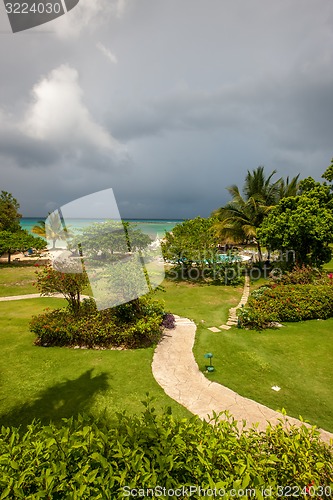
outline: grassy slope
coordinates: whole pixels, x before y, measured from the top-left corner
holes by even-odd
[[[198,326],[194,352],[200,368],[204,369],[204,352],[213,351],[216,372],[208,377],[233,389],[243,395],[254,399],[275,409],[285,408],[290,415],[303,417],[329,430],[333,430],[333,400],[332,396],[333,376],[331,368],[333,360],[333,320],[289,324],[280,330],[272,330],[261,333],[234,329],[216,334],[211,333],[206,327],[217,326],[226,321],[229,308],[237,304],[242,292],[241,287],[232,288],[183,283],[165,282],[166,293],[157,293],[165,302],[168,310],[194,320]],[[91,410],[96,413],[108,406],[110,413],[127,408],[131,411],[139,411],[146,391],[157,396],[161,405],[170,404],[171,400],[160,390],[151,375],[150,365],[153,353],[153,349],[133,351],[88,351],[53,348],[43,350],[32,345],[33,337],[28,331],[28,321],[33,311],[40,311],[48,305],[56,308],[60,301],[53,299],[42,299],[0,304],[0,358],[2,357],[0,377],[0,413],[17,422],[30,420],[32,416],[59,418],[84,410]],[[36,292],[31,283],[34,278],[34,267],[4,267],[0,268],[0,296]],[[175,403],[171,404],[179,415],[189,414]],[[272,385],[280,385],[281,391],[275,392],[271,389]],[[140,378],[136,375],[140,365]]]
[[[167,283],[167,292],[164,296],[167,308],[178,314],[192,318],[197,322],[198,327],[194,349],[194,353],[200,368],[204,370],[206,352],[212,352],[214,356],[213,361],[216,371],[208,377],[234,390],[242,395],[253,399],[274,409],[285,408],[291,416],[302,417],[328,430],[333,431],[333,373],[331,367],[333,363],[333,319],[325,321],[313,321],[289,324],[281,329],[260,332],[239,330],[236,328],[218,333],[211,333],[206,327],[220,325],[226,318],[227,311],[231,304],[238,303],[240,291],[232,288],[223,288]],[[282,388],[277,393],[270,388],[275,384]]]
[[[33,345],[34,336],[29,331],[28,326],[30,315],[39,313],[46,307],[59,307],[60,299],[29,299],[16,302],[0,302],[0,423],[12,424],[29,423],[36,417],[46,422],[52,419],[57,421],[63,417],[68,417],[82,411],[97,415],[104,410],[110,415],[117,411],[141,412],[143,408],[141,401],[145,399],[146,392],[157,398],[155,406],[159,408],[167,406],[171,406],[175,415],[182,417],[191,415],[185,409],[166,396],[154,379],[151,372],[151,364],[154,348],[125,351],[76,350],[64,348],[41,348]]]

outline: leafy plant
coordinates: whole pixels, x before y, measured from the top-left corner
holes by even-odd
[[[56,293],[62,294],[68,303],[70,311],[75,314],[79,314],[81,303],[81,296],[82,292],[89,282],[86,272],[75,272],[71,273],[63,272],[54,269],[50,264],[46,266],[38,267],[36,273],[37,278],[35,284],[36,287],[43,296],[50,296]]]
[[[328,280],[326,274],[319,269],[308,265],[303,264],[301,265],[295,265],[292,270],[282,273],[277,272],[277,273],[272,272],[270,279],[271,283],[282,284],[328,284]]]
[[[138,488],[158,492],[161,498],[178,498],[173,490],[184,487],[188,491],[191,485],[200,485],[202,490],[215,489],[220,490],[220,495],[230,499],[229,491],[251,489],[254,498],[263,498],[263,488],[267,493],[264,498],[272,500],[282,496],[280,486],[292,485],[305,493],[310,484],[322,499],[330,499],[333,486],[333,451],[321,442],[318,431],[314,429],[290,427],[284,429],[283,420],[275,427],[269,425],[266,432],[258,432],[253,428],[240,433],[236,421],[226,412],[213,418],[210,423],[194,418],[190,420],[176,420],[168,409],[161,415],[156,414],[150,399],[144,401],[145,411],[139,416],[128,416],[125,412],[117,415],[111,423],[105,420],[94,421],[90,417],[79,415],[77,419],[66,419],[59,428],[52,424],[44,426],[35,421],[25,433],[15,428],[2,428],[0,434],[0,447],[2,451],[0,462],[0,498],[32,500],[37,498],[78,499],[119,499],[129,495],[138,496]]]
[[[162,330],[162,323],[164,312],[163,306],[160,302],[149,297],[141,297],[139,300],[141,305],[139,311],[134,315],[127,316],[124,320],[124,309],[125,305],[98,311],[93,299],[84,300],[79,316],[68,309],[59,309],[33,317],[30,323],[30,329],[36,336],[36,345],[45,346],[82,346],[90,348],[99,347],[113,347],[136,348],[151,345],[159,340]],[[118,313],[121,307],[121,314]]]
[[[245,308],[238,310],[241,323],[245,327],[262,329],[270,325],[268,324],[275,321],[285,321],[290,322],[314,319],[326,319],[333,316],[333,285],[315,285],[311,284],[303,285],[277,285],[275,284],[270,287],[266,286],[258,289],[252,293]]]

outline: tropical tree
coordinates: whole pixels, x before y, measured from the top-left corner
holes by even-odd
[[[277,201],[280,184],[282,179],[272,182],[272,177],[276,174],[276,170],[273,170],[271,174],[266,178],[263,165],[256,168],[252,172],[248,171],[245,179],[245,183],[243,188],[243,192],[247,200],[253,197],[260,201],[263,205],[267,206],[271,206],[275,205]]]
[[[233,199],[222,207],[212,213],[217,218],[215,228],[217,235],[227,243],[247,243],[254,242],[257,246],[259,260],[262,260],[262,254],[261,245],[257,235],[257,231],[273,207],[283,198],[291,194],[295,194],[298,186],[298,175],[289,182],[289,176],[286,181],[281,178],[273,182],[272,179],[276,173],[275,169],[267,178],[265,174],[263,166],[259,166],[251,172],[249,170],[246,176],[242,194],[236,185],[227,188]]]
[[[333,242],[333,199],[329,186],[316,182],[310,177],[300,183],[300,194],[296,196],[282,199],[277,206],[273,208],[258,230],[257,234],[263,244],[268,245],[274,250],[279,250],[283,255],[291,251],[295,253],[296,263],[300,265],[305,264],[320,266],[331,259],[331,249],[329,245]]]
[[[45,222],[45,220],[41,220],[30,230],[35,234],[43,238],[48,239],[52,241],[52,249],[55,249],[56,241],[59,240],[65,240],[71,236],[70,228],[64,226],[57,212],[49,213],[49,215]]]
[[[126,222],[109,220],[101,223],[94,223],[85,228],[70,241],[70,248],[74,249],[78,247],[81,248],[85,257],[97,258],[101,259],[111,257],[116,253],[118,256],[129,252],[133,252],[147,248],[152,242],[149,236],[143,232],[134,224]]]
[[[285,181],[282,177],[280,181],[278,188],[278,201],[279,201],[284,198],[285,198],[298,195],[299,186],[300,182],[299,181],[299,173],[298,175],[289,180],[289,176],[288,175]]]
[[[44,240],[38,237],[35,237],[24,230],[21,229],[15,232],[7,231],[0,231],[0,255],[7,252],[8,258],[8,263],[12,262],[11,261],[11,256],[14,252],[18,251],[23,252],[30,248],[34,248],[40,250],[45,248],[46,244]]]
[[[260,242],[256,239],[257,235],[257,231],[270,208],[261,203],[258,197],[252,196],[246,200],[240,193],[237,186],[233,186],[228,189],[234,198],[225,206],[213,212],[216,217],[215,228],[216,233],[224,242],[232,244],[246,243],[255,242],[257,246],[259,260],[262,260],[262,254]]]
[[[322,177],[330,182],[332,182],[333,180],[333,157],[331,160],[331,164],[326,170],[322,176]]]
[[[7,231],[14,232],[20,230],[20,220],[22,216],[18,211],[19,209],[19,204],[17,200],[9,193],[5,191],[1,191],[0,198],[0,231]]]
[[[78,315],[80,311],[81,299],[81,295],[83,291],[87,286],[89,282],[86,272],[66,273],[56,270],[50,265],[47,266],[39,267],[36,271],[37,278],[35,284],[39,292],[44,296],[51,296],[57,293],[62,294],[68,303],[69,308],[73,314]]]
[[[187,220],[182,223],[175,226],[171,232],[167,232],[164,241],[161,243],[164,259],[180,265],[186,274],[191,268],[194,263],[199,268],[207,267],[214,259],[217,253],[217,249],[218,239],[213,229],[215,221],[213,217],[207,219],[200,217],[193,219]]]

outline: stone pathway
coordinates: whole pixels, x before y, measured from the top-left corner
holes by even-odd
[[[237,326],[238,322],[237,314],[236,312],[238,308],[240,308],[246,304],[249,296],[250,290],[250,280],[248,276],[249,275],[245,275],[245,280],[243,294],[239,303],[236,307],[230,308],[229,312],[229,316],[226,324],[223,324],[218,327],[213,326],[207,329],[212,332],[217,333],[223,330],[229,330],[233,326]]]
[[[40,295],[39,293],[35,294],[29,294],[12,296],[0,297],[0,301],[12,301],[28,299],[37,298],[63,298],[65,297],[61,294],[56,293],[49,296]],[[83,295],[80,297],[82,301],[85,298],[89,298],[89,296]]]
[[[284,418],[281,414],[259,403],[239,395],[230,389],[215,382],[211,382],[199,369],[194,357],[192,350],[194,343],[196,327],[195,323],[185,318],[176,317],[176,328],[172,330],[166,330],[162,339],[155,351],[152,364],[152,371],[156,380],[168,396],[187,408],[190,412],[208,421],[214,412],[219,413],[227,409],[237,421],[240,429],[242,428],[242,422],[245,418],[247,429],[257,423],[259,432],[266,429],[268,422],[274,425],[278,423],[280,419],[285,419],[285,426],[292,425],[300,426],[304,424],[297,419],[290,417]],[[321,437],[327,444],[333,439],[333,434],[320,429]]]
[[[32,294],[20,295],[14,296],[0,297],[0,301],[8,301],[21,300],[35,298],[39,298],[42,296],[38,293],[36,294]]]

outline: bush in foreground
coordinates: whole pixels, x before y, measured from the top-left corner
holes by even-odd
[[[79,315],[74,314],[70,308],[48,311],[41,315],[33,317],[29,329],[37,336],[35,344],[47,347],[52,346],[82,346],[90,348],[101,347],[107,348],[114,347],[132,348],[145,347],[156,343],[162,335],[164,312],[161,302],[146,296],[138,299],[139,308],[135,310],[134,314],[130,303],[113,308],[98,311],[92,299],[83,301]]]
[[[309,496],[324,499],[330,498],[333,491],[333,451],[320,441],[318,432],[314,429],[290,427],[287,432],[281,423],[275,427],[268,427],[265,433],[258,433],[253,429],[239,433],[236,422],[231,418],[218,422],[216,418],[211,425],[195,417],[190,420],[175,420],[169,411],[157,416],[151,403],[146,401],[146,411],[140,416],[118,415],[112,423],[81,416],[67,420],[60,428],[53,425],[45,426],[34,422],[25,433],[13,428],[1,428],[0,445],[2,452],[0,460],[0,498],[29,500],[38,498],[59,499],[112,499],[130,498],[155,495],[140,495],[140,490],[160,487],[160,498],[187,498],[190,494],[176,495],[175,490],[184,487],[185,491],[192,487],[219,491],[218,498],[242,498],[272,499],[289,497],[288,486],[299,492],[298,496],[307,497],[306,492],[311,491]],[[203,496],[192,491],[192,498]]]

